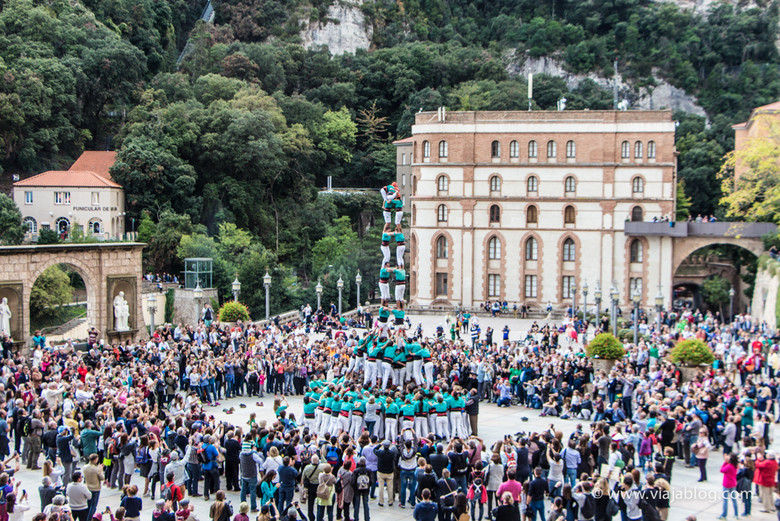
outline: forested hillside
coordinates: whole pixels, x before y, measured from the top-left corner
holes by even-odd
[[[334,219],[345,214],[355,218],[374,203],[346,198],[317,198],[316,189],[332,174],[335,186],[375,187],[394,175],[394,151],[390,141],[409,135],[413,114],[421,109],[517,109],[526,107],[526,79],[506,72],[525,57],[551,56],[571,72],[611,78],[616,56],[621,77],[636,88],[651,87],[661,79],[696,97],[710,119],[677,113],[680,175],[692,200],[692,213],[717,213],[721,190],[716,174],[733,141],[730,125],[747,118],[751,108],[780,98],[777,1],[744,7],[729,3],[718,4],[703,16],[686,12],[671,4],[625,0],[551,1],[379,0],[358,4],[372,33],[371,49],[334,56],[325,48],[304,48],[299,33],[311,21],[327,22],[331,2],[311,0],[215,0],[215,23],[196,22],[206,2],[196,0],[0,0],[0,175],[29,174],[66,165],[84,149],[116,148],[120,155],[113,174],[126,188],[129,216],[144,220],[150,265],[157,270],[178,270],[178,260],[170,251],[210,253],[224,260],[222,284],[227,284],[243,255],[306,288],[311,280],[342,270],[347,278],[359,265],[372,272],[373,260],[357,256],[363,232]],[[551,110],[562,95],[568,98],[567,108],[612,108],[612,94],[588,79],[571,88],[560,77],[535,77],[534,107]],[[303,296],[288,292],[274,296],[279,307],[292,305]],[[189,38],[193,47],[178,69],[175,61]],[[343,240],[338,244],[326,241],[335,233]]]

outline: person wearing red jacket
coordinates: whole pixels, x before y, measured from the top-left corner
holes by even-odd
[[[757,456],[756,467],[756,471],[753,482],[759,485],[760,495],[763,507],[762,512],[774,512],[774,502],[773,491],[776,484],[776,477],[778,469],[778,464],[774,451],[769,450],[764,454],[759,452]]]

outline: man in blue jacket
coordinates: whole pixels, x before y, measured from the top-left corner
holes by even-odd
[[[203,439],[203,451],[206,461],[202,465],[202,471],[204,475],[204,499],[209,502],[209,494],[220,489],[219,478],[219,474],[217,464],[217,459],[219,452],[213,444],[212,437],[207,435]]]

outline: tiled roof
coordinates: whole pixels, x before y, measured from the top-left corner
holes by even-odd
[[[414,137],[412,136],[410,137],[399,140],[393,141],[394,146],[395,145],[400,144],[413,143],[414,141]]]
[[[96,173],[89,171],[70,171],[48,171],[14,183],[14,187],[77,187],[100,188],[122,188],[120,185]]]
[[[93,172],[107,179],[110,179],[109,169],[113,166],[116,160],[116,151],[85,151],[73,164],[69,170],[74,171]]]
[[[759,111],[773,111],[780,110],[780,101],[778,101],[773,103],[758,107],[754,109],[754,112]]]

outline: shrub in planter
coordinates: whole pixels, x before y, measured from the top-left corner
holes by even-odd
[[[237,322],[238,320],[247,321],[250,319],[248,307],[242,303],[233,301],[229,301],[224,303],[222,307],[219,310],[219,322]]]
[[[689,339],[678,342],[671,351],[669,355],[669,360],[676,364],[691,367],[699,366],[703,364],[707,365],[712,364],[715,358],[713,351],[707,344],[700,340],[696,339]]]
[[[610,333],[601,333],[594,338],[587,346],[586,351],[589,357],[607,360],[617,360],[621,359],[625,356],[626,352],[621,342]]]

